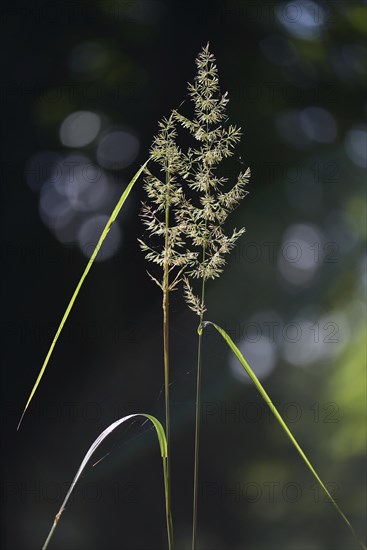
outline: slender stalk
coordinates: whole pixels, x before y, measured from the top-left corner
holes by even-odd
[[[203,274],[201,293],[201,311],[199,319],[198,342],[197,369],[196,394],[195,427],[194,476],[193,514],[192,546],[192,550],[196,550],[197,538],[198,508],[199,465],[200,447],[201,402],[201,391],[202,369],[202,328],[205,305],[205,283],[206,281],[205,274]],[[202,263],[205,264],[206,252],[206,248],[207,218],[205,219],[204,238],[202,253]],[[204,162],[206,177],[208,177],[210,171],[205,161]],[[208,134],[210,124],[206,123],[206,131]],[[207,144],[206,146],[207,150],[210,150],[211,146]],[[210,194],[207,189],[206,196]]]
[[[169,485],[167,471],[167,461],[168,457],[163,459],[164,482],[165,484],[165,496],[166,518],[167,532],[168,542],[168,546],[169,550],[173,550],[173,531],[172,518],[170,508],[170,504]]]
[[[169,264],[168,260],[169,252],[169,185],[170,175],[167,169],[166,174],[166,198],[165,221],[165,255],[163,281],[163,300],[162,304],[163,310],[163,329],[164,351],[164,370],[165,402],[166,431],[167,445],[166,474],[167,481],[166,498],[166,514],[168,538],[169,549],[173,550],[173,533],[171,507],[171,486],[170,451],[170,405],[169,382]]]
[[[192,543],[192,550],[196,550],[197,536],[198,502],[199,467],[200,443],[201,404],[201,391],[202,369],[202,332],[201,328],[203,323],[204,308],[205,300],[205,284],[206,280],[203,276],[201,292],[201,301],[202,311],[200,315],[198,337],[197,373],[196,388],[196,400],[195,423],[195,449],[194,472],[194,483],[193,506],[193,520]],[[204,263],[206,250],[204,243],[203,250],[203,261]]]

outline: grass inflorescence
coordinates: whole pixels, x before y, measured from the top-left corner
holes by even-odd
[[[250,177],[250,168],[240,172],[235,182],[230,182],[219,171],[222,161],[232,156],[241,138],[241,129],[229,123],[227,112],[228,94],[221,92],[215,58],[209,49],[209,43],[199,54],[196,60],[197,72],[193,82],[188,85],[188,104],[191,108],[191,115],[175,109],[159,123],[158,133],[153,140],[148,158],[132,179],[116,205],[68,305],[25,406],[19,426],[37,390],[58,339],[89,271],[111,227],[133,187],[143,173],[146,196],[140,214],[145,233],[139,241],[142,250],[151,266],[148,272],[149,277],[159,288],[162,294],[163,365],[164,374],[165,427],[154,417],[148,414],[141,415],[151,421],[157,433],[162,454],[168,548],[173,550],[174,544],[171,504],[171,428],[170,381],[170,298],[171,292],[181,289],[187,305],[195,314],[198,320],[197,365],[193,489],[192,549],[197,549],[201,402],[203,331],[208,324],[214,327],[237,358],[311,473],[333,504],[360,547],[366,549],[344,512],[332,496],[285,422],[266,391],[234,342],[220,326],[204,318],[208,309],[206,301],[206,284],[222,275],[227,256],[245,232],[244,227],[227,234],[225,224],[229,216],[247,194],[246,186]],[[44,547],[47,547],[72,492],[87,463],[102,441],[122,423],[137,415],[132,414],[120,419],[104,430],[89,449],[76,475],[56,517]],[[190,145],[183,148],[180,144],[178,128],[187,134]]]

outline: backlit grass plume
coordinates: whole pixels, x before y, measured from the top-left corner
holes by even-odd
[[[196,59],[197,73],[193,84],[189,84],[188,89],[190,98],[194,106],[194,117],[190,119],[174,110],[174,118],[192,134],[196,144],[189,148],[183,157],[183,176],[187,189],[181,193],[182,197],[176,212],[176,219],[179,227],[184,231],[186,244],[192,255],[189,267],[184,274],[184,292],[187,305],[200,317],[199,326],[203,324],[203,317],[206,310],[205,299],[205,286],[207,280],[219,277],[225,265],[225,257],[233,248],[245,229],[234,230],[229,236],[224,231],[223,226],[229,215],[239,204],[247,193],[245,188],[250,176],[250,169],[240,173],[234,185],[226,192],[227,178],[218,176],[217,171],[219,165],[224,159],[232,156],[241,136],[241,129],[228,123],[226,108],[229,100],[227,92],[221,95],[215,58],[210,52],[208,44],[200,53]],[[192,549],[196,548],[199,452],[200,443],[202,330],[198,332],[198,344],[196,403],[194,485]],[[191,280],[201,280],[201,291],[199,296],[193,289]]]
[[[159,124],[159,132],[154,139],[150,152],[150,157],[159,168],[158,175],[154,175],[151,170],[145,167],[145,183],[144,187],[147,195],[140,214],[148,236],[149,244],[145,240],[139,239],[141,248],[145,254],[147,260],[158,265],[162,268],[161,280],[147,272],[163,291],[165,284],[165,276],[168,276],[168,291],[175,289],[187,264],[196,257],[195,253],[186,253],[184,248],[183,232],[185,228],[183,224],[175,222],[172,212],[183,200],[182,188],[180,182],[180,175],[185,166],[183,154],[176,144],[177,133],[172,113],[168,119],[164,118]]]
[[[228,216],[238,205],[247,193],[245,188],[250,176],[250,169],[240,173],[234,186],[226,192],[227,178],[217,176],[217,169],[222,160],[234,155],[234,148],[240,140],[241,128],[227,124],[228,120],[226,109],[229,100],[227,93],[221,95],[218,80],[218,73],[214,56],[210,53],[208,44],[199,55],[196,61],[198,70],[194,83],[188,85],[189,95],[194,105],[195,117],[191,120],[176,111],[174,113],[175,119],[190,131],[196,142],[196,147],[190,147],[184,157],[184,179],[192,198],[183,193],[180,207],[177,211],[177,219],[185,234],[188,247],[195,258],[191,263],[185,277],[186,296],[189,307],[200,316],[205,308],[203,297],[199,298],[193,294],[188,278],[205,280],[217,278],[221,273],[225,264],[225,257],[233,248],[238,238],[245,232],[244,228],[234,231],[229,235],[225,234],[223,226]]]
[[[166,431],[168,452],[167,463],[168,507],[170,511],[171,478],[170,459],[170,401],[169,386],[170,382],[169,365],[169,293],[175,289],[188,262],[193,261],[195,254],[185,253],[183,237],[183,223],[175,223],[171,210],[182,202],[182,191],[179,180],[179,176],[183,169],[183,156],[176,142],[177,133],[172,113],[168,119],[164,119],[159,124],[159,132],[154,139],[150,152],[150,156],[158,170],[158,174],[154,175],[150,170],[146,169],[145,188],[147,199],[142,208],[141,217],[147,232],[148,242],[138,239],[148,261],[157,264],[161,269],[161,273],[157,277],[148,272],[149,276],[162,289],[163,329],[163,345]]]
[[[234,183],[221,175],[222,161],[233,155],[241,137],[240,127],[229,124],[227,114],[228,95],[220,91],[216,62],[207,45],[196,58],[197,73],[193,83],[188,87],[192,115],[185,116],[176,109],[159,123],[159,130],[151,146],[149,157],[136,173],[122,194],[111,215],[65,311],[24,409],[22,419],[37,389],[61,333],[81,288],[110,229],[140,175],[144,173],[146,198],[141,213],[145,234],[139,243],[154,272],[148,274],[162,291],[164,382],[166,431],[155,417],[148,414],[141,415],[151,421],[157,433],[162,455],[168,547],[173,550],[173,531],[171,510],[170,437],[170,407],[169,296],[182,282],[187,305],[199,316],[196,399],[194,483],[192,550],[196,550],[198,507],[198,486],[200,434],[202,357],[202,334],[205,327],[212,324],[241,364],[310,472],[324,491],[363,550],[367,549],[356,533],[351,523],[328,490],[243,355],[227,333],[216,324],[204,318],[206,281],[219,277],[225,266],[226,258],[244,231],[244,227],[228,233],[223,229],[228,217],[247,194],[246,185],[250,176],[250,169],[240,172]],[[88,451],[74,479],[43,547],[48,545],[69,498],[85,467],[101,442],[121,424],[138,415],[134,414],[119,419],[100,434]],[[184,151],[178,144],[178,126],[182,126],[193,143]]]

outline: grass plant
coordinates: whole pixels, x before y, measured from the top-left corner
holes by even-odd
[[[216,61],[207,44],[196,58],[197,72],[195,79],[188,87],[192,115],[174,110],[159,123],[159,130],[153,141],[148,158],[129,183],[115,207],[70,301],[67,307],[23,411],[18,428],[37,390],[58,339],[96,257],[110,229],[134,185],[143,174],[146,197],[140,213],[146,234],[139,240],[141,248],[153,269],[147,273],[162,292],[163,367],[164,373],[165,427],[154,417],[148,414],[142,415],[151,421],[157,433],[163,462],[168,548],[173,550],[174,545],[171,506],[171,467],[170,352],[169,340],[170,314],[170,293],[181,288],[188,307],[198,316],[198,326],[193,495],[192,550],[197,550],[199,465],[200,461],[200,420],[201,410],[203,330],[210,324],[214,327],[237,358],[309,470],[329,499],[361,548],[366,549],[344,512],[332,496],[285,422],[262,385],[234,342],[224,330],[216,324],[204,318],[206,311],[206,287],[209,281],[218,278],[224,269],[226,256],[245,232],[244,227],[226,234],[224,226],[229,216],[247,194],[246,185],[250,177],[250,169],[240,172],[233,185],[220,174],[219,165],[234,154],[234,149],[241,139],[241,129],[229,123],[227,114],[228,94],[220,91]],[[105,429],[92,445],[85,456],[56,517],[44,546],[47,547],[76,483],[89,460],[102,441],[120,425],[136,415],[132,414],[118,420]],[[179,144],[178,126],[187,133],[193,144],[183,149]]]

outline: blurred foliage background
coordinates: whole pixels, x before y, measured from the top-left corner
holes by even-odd
[[[223,93],[228,89],[230,122],[244,128],[243,141],[226,169],[232,180],[243,165],[252,167],[250,193],[229,223],[248,228],[221,278],[208,287],[209,318],[223,326],[238,343],[316,468],[365,541],[366,361],[366,255],[365,180],[366,158],[366,59],[367,3],[343,0],[245,1],[96,0],[91,2],[11,2],[2,13],[2,103],[4,120],[1,153],[2,183],[2,329],[2,548],[28,550],[40,547],[85,452],[103,428],[123,414],[148,411],[163,420],[162,379],[161,294],[145,273],[146,266],[136,239],[144,234],[138,217],[143,191],[137,184],[87,281],[19,433],[15,432],[19,417],[59,321],[105,221],[122,189],[146,157],[159,120],[186,98],[186,83],[195,77],[194,58],[208,40],[217,60]],[[204,550],[347,550],[356,548],[350,533],[314,483],[313,479],[217,334],[206,332],[199,525],[200,547]],[[112,435],[95,459],[105,457],[85,474],[56,532],[51,548],[148,550],[166,547],[161,461],[154,433],[139,422]],[[196,318],[186,308],[178,292],[172,299],[173,510],[178,550],[190,548],[196,336]]]

